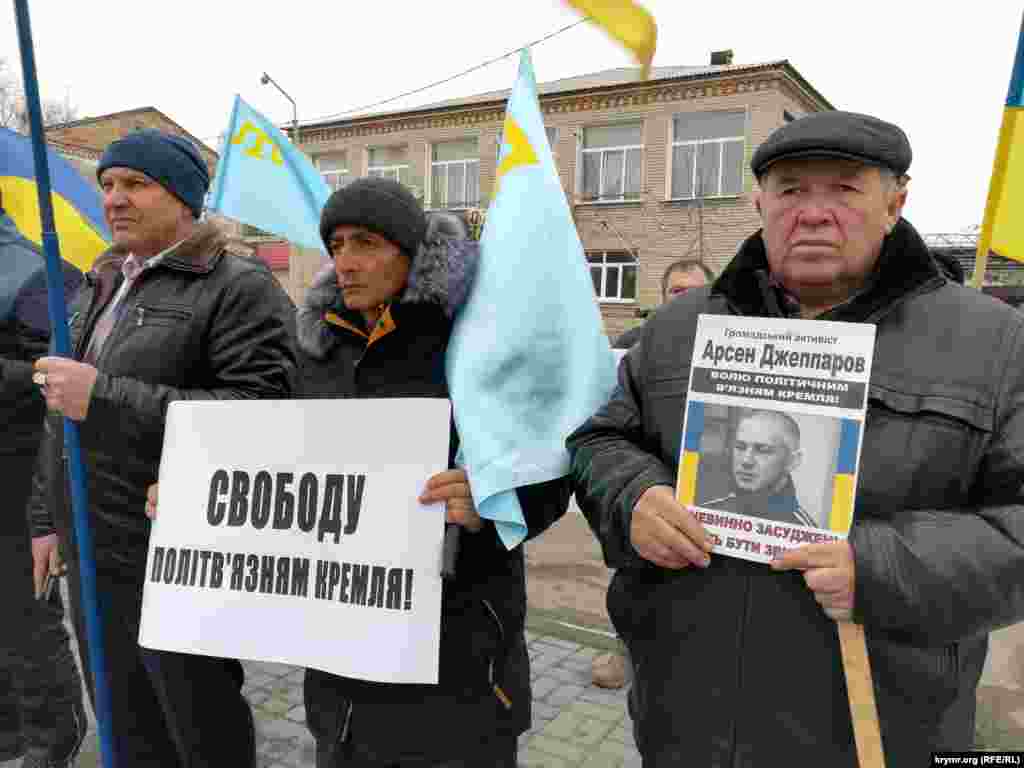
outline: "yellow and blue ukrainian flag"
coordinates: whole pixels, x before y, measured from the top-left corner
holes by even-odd
[[[280,236],[299,246],[324,251],[324,246],[319,233],[320,213],[331,191],[305,154],[292,144],[271,122],[236,95],[207,206],[209,210]]]
[[[606,402],[615,385],[615,359],[604,331],[585,257],[545,134],[530,55],[525,48],[521,55],[518,76],[508,102],[494,193],[482,234],[480,263],[468,301],[456,318],[446,360],[449,389],[460,440],[461,464],[466,468],[480,516],[493,521],[505,545],[510,549],[522,542],[527,531],[515,488],[557,479],[569,473],[565,438]]]
[[[109,247],[110,234],[105,222],[98,188],[83,176],[54,150],[46,147],[51,179],[51,192],[56,230],[63,259],[84,272],[90,268],[97,257]],[[31,139],[0,126],[0,186],[3,207],[22,235],[37,245],[42,246],[42,231]]]
[[[974,282],[980,286],[986,260],[990,251],[1005,258],[1024,261],[1024,18],[1022,22],[999,138],[984,219],[978,242],[978,266]]]

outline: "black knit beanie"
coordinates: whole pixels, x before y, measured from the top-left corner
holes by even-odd
[[[187,139],[154,129],[143,129],[131,133],[111,143],[104,152],[97,168],[97,179],[109,167],[126,167],[142,172],[158,183],[189,207],[196,219],[200,217],[205,196],[210,182],[208,169],[195,145]]]
[[[426,216],[420,203],[406,187],[396,181],[380,177],[362,177],[335,191],[328,199],[321,213],[320,233],[326,248],[330,252],[330,238],[335,229],[340,225],[362,226],[394,242],[412,260],[415,256],[426,232]]]

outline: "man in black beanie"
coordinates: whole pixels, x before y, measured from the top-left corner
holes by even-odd
[[[224,237],[211,223],[198,221],[209,182],[206,164],[190,141],[154,130],[143,130],[111,143],[96,170],[114,246],[97,260],[69,311],[73,358],[44,357],[35,364],[35,376],[50,408],[80,423],[96,561],[96,582],[102,614],[115,750],[119,764],[136,768],[196,768],[208,766],[252,766],[255,758],[253,721],[249,705],[241,694],[244,673],[238,661],[140,648],[137,642],[150,523],[144,514],[146,487],[157,479],[167,405],[174,400],[281,399],[291,395],[295,364],[291,302],[266,267],[228,254]],[[37,568],[42,568],[55,541],[54,532],[73,530],[67,521],[56,527],[45,506],[43,482],[36,482],[32,503]],[[83,658],[89,659],[78,585],[78,554],[72,540],[64,547],[71,565],[73,615]],[[95,683],[87,673],[90,692],[95,698]]]
[[[317,742],[317,768],[515,768],[518,736],[530,727],[529,664],[524,637],[525,575],[522,547],[506,550],[492,522],[479,518],[466,471],[453,464],[459,437],[453,426],[449,469],[425,480],[422,503],[445,502],[448,523],[462,527],[461,543],[453,577],[444,579],[438,685],[397,685],[346,678],[309,668],[304,687],[307,723]],[[362,178],[335,192],[323,208],[320,231],[333,263],[316,278],[297,317],[301,396],[315,398],[449,397],[444,360],[454,321],[466,300],[477,260],[478,243],[467,241],[466,227],[452,214],[425,214],[414,196],[398,182],[380,178]],[[537,535],[566,512],[568,483],[563,479],[516,489],[531,538]]]

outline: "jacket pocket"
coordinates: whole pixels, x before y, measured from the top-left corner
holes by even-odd
[[[491,690],[493,667],[501,649],[504,624],[495,612],[491,601],[468,597],[442,612],[440,675],[441,682],[451,688],[458,688],[468,695],[480,695]]]
[[[132,320],[135,327],[152,326],[175,326],[190,322],[193,316],[192,306],[176,304],[138,304],[134,309]]]
[[[870,391],[858,486],[858,512],[868,516],[886,518],[901,509],[949,509],[965,504],[986,445],[991,437],[993,417],[991,409],[975,403],[930,393],[900,391],[872,384]]]
[[[509,639],[506,635],[506,630],[501,618],[490,600],[482,598],[481,602],[493,625],[497,638],[497,643],[488,663],[487,684],[503,707],[508,711],[513,707],[507,691],[504,673],[510,644]]]

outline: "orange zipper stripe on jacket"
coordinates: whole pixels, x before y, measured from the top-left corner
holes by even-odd
[[[353,325],[332,311],[326,312],[324,316],[325,321],[350,331],[367,340],[367,347],[395,330],[396,326],[390,311],[390,305],[387,305],[382,313],[371,334],[369,334]]]

